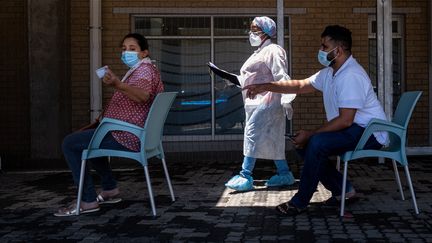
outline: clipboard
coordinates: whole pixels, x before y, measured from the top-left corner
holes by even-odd
[[[238,79],[237,75],[233,74],[219,68],[211,62],[208,62],[207,64],[212,72],[217,75],[223,79],[227,80],[239,87],[241,87],[240,83]]]

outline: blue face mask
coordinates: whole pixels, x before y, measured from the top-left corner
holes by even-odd
[[[318,61],[324,66],[328,67],[332,64],[333,60],[337,57],[336,55],[333,59],[329,60],[328,59],[328,54],[335,50],[338,47],[335,47],[335,48],[329,51],[330,52],[324,52],[326,51],[319,50],[318,55]]]
[[[138,56],[138,52],[134,51],[123,51],[122,54],[121,59],[125,65],[126,65],[130,68],[131,68],[137,64],[140,60]]]

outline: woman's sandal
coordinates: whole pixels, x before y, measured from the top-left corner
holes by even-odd
[[[54,213],[54,216],[60,217],[64,217],[73,216],[77,214],[76,204],[73,204],[68,207],[60,208],[57,213]],[[99,206],[95,208],[87,209],[80,208],[80,214],[84,214],[96,212],[100,210]]]
[[[96,199],[99,205],[108,204],[114,204],[118,203],[122,201],[122,199],[118,197],[118,195],[111,197],[105,197],[105,198],[100,194],[99,194]]]
[[[305,211],[307,209],[300,209],[296,207],[290,202],[287,202],[280,204],[275,208],[280,214],[288,216],[294,216],[299,214]]]

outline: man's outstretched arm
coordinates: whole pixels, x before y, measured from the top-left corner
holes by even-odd
[[[258,94],[263,92],[268,91],[279,93],[287,93],[296,94],[311,93],[317,90],[313,87],[308,79],[304,79],[302,80],[284,80],[275,82],[271,82],[262,84],[255,84],[249,85],[244,87],[243,90],[247,90],[247,97],[252,99]]]

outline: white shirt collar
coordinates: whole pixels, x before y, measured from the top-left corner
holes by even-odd
[[[335,76],[348,66],[349,66],[349,65],[354,59],[352,55],[351,54],[348,58],[339,69],[334,75]]]
[[[144,63],[148,63],[151,64],[152,62],[152,61],[149,57],[145,57],[136,64],[131,68],[128,71],[124,76],[121,81],[122,82],[123,82],[130,76],[132,72],[142,64]]]

